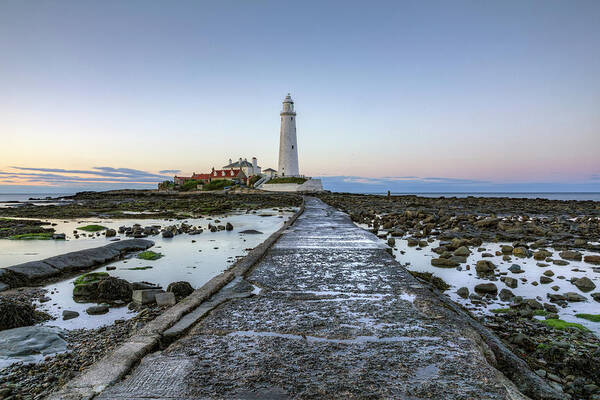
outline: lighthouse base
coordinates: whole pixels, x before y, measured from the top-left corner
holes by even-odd
[[[259,190],[278,192],[322,192],[323,190],[322,183],[320,179],[310,179],[302,184],[287,183],[277,184],[272,184],[266,183],[260,186]]]

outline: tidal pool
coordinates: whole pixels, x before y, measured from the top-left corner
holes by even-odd
[[[77,227],[94,224],[117,230],[121,226],[131,226],[138,222],[142,227],[155,225],[162,227],[184,223],[203,228],[204,232],[196,235],[182,234],[176,235],[172,238],[164,238],[160,235],[148,236],[155,244],[150,250],[161,253],[163,257],[153,261],[137,259],[133,253],[125,259],[109,263],[91,271],[106,271],[112,276],[122,278],[130,282],[143,281],[161,285],[165,290],[169,283],[177,281],[187,281],[195,288],[200,287],[214,276],[227,269],[237,258],[245,255],[248,251],[261,243],[271,234],[280,228],[294,212],[265,209],[252,213],[238,213],[202,218],[179,220],[149,219],[109,219],[91,218],[72,220],[61,220],[49,219],[45,221],[55,224],[56,233],[66,233],[67,240],[0,240],[0,266],[4,267],[29,261],[37,260],[82,249],[98,247],[110,243],[111,238],[81,231],[79,239],[74,238],[74,232]],[[46,295],[50,300],[39,304],[40,309],[52,314],[56,319],[43,323],[49,326],[57,326],[65,329],[94,328],[113,323],[116,319],[127,319],[136,314],[125,306],[111,307],[107,314],[99,315],[89,315],[84,311],[95,303],[77,303],[72,298],[73,282],[76,277],[44,286],[49,291]],[[211,232],[207,230],[208,224],[225,225],[229,221],[233,226],[234,230]],[[78,318],[62,321],[62,310],[76,311],[80,314]],[[239,232],[251,229],[262,232],[261,234],[243,234]],[[117,234],[116,238],[129,239],[125,234]],[[117,267],[113,270],[107,270],[107,267]]]
[[[470,248],[471,252],[466,261],[457,268],[442,268],[431,265],[431,259],[440,257],[431,250],[439,246],[439,240],[435,240],[425,247],[408,247],[406,238],[397,237],[393,253],[397,260],[409,270],[421,272],[429,272],[443,279],[451,288],[444,292],[454,301],[461,304],[477,314],[490,314],[493,309],[508,307],[509,302],[503,302],[498,298],[492,299],[489,303],[473,304],[468,298],[464,299],[456,294],[456,290],[462,287],[467,287],[470,293],[474,293],[474,287],[478,284],[492,281],[498,287],[498,291],[504,288],[511,290],[515,295],[550,303],[546,295],[550,293],[563,294],[567,292],[575,292],[585,297],[586,302],[569,302],[567,306],[563,308],[557,305],[559,318],[569,322],[576,322],[593,331],[596,335],[600,335],[600,323],[587,320],[574,316],[579,313],[600,314],[600,303],[595,301],[589,294],[600,291],[600,267],[581,261],[569,261],[569,265],[561,266],[551,264],[545,268],[536,265],[541,261],[531,258],[522,258],[511,256],[511,261],[504,261],[501,256],[496,256],[496,251],[500,251],[501,245],[512,245],[512,243],[484,243],[479,247],[487,249],[483,252],[494,254],[494,256],[482,258],[482,252],[478,252],[476,248]],[[492,278],[479,277],[474,270],[476,262],[482,259],[489,260],[495,264],[498,272],[518,280],[518,287],[510,288],[496,277]],[[570,282],[571,278],[580,278],[585,276],[592,280],[598,286],[590,292],[583,292]],[[539,279],[547,269],[553,271],[553,282],[546,284],[539,283]],[[514,264],[519,265],[524,272],[520,273],[514,273],[508,270]],[[559,259],[559,250],[547,247],[553,254],[552,258]],[[588,251],[577,250],[584,255],[597,254]],[[558,290],[553,290],[551,286],[559,286]],[[538,282],[537,286],[531,285],[534,281]],[[357,224],[363,228],[368,229],[365,225]],[[470,270],[466,270],[466,265],[470,266]]]

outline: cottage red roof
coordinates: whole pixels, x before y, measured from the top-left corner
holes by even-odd
[[[210,173],[205,173],[207,174],[193,174],[191,178],[191,179],[200,180],[208,180],[210,177]]]
[[[240,169],[234,169],[230,170],[213,170],[210,175],[210,176],[215,177],[235,177],[240,173]]]

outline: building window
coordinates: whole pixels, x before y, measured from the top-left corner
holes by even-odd
[[[294,146],[292,144],[292,149],[294,149]]]

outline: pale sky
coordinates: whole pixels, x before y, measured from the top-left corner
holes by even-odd
[[[364,178],[400,177],[421,180],[440,178],[447,182],[485,182],[489,184],[552,183],[557,190],[600,191],[600,1],[375,1],[371,2],[195,1],[41,1],[3,0],[0,7],[0,192],[10,192],[30,186],[105,188],[114,184],[152,184],[177,170],[183,175],[225,165],[228,159],[257,157],[262,168],[277,168],[279,113],[283,97],[290,91],[296,103],[300,170],[304,175]]]

